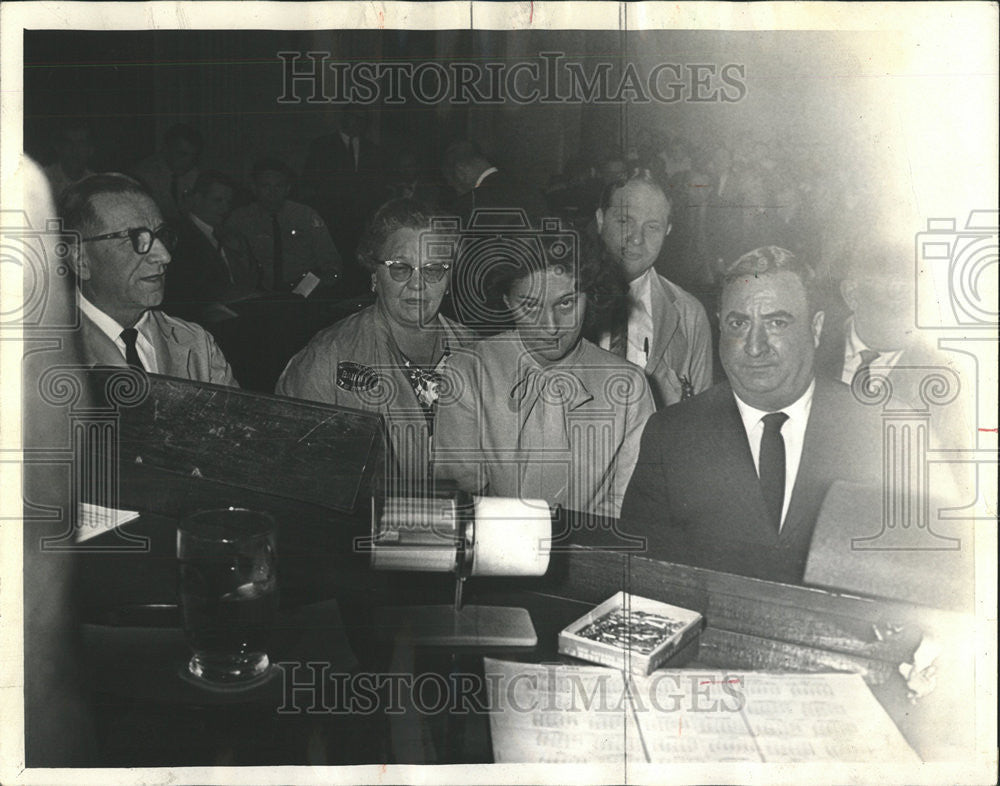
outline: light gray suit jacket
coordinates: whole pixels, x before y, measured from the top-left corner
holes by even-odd
[[[645,370],[658,410],[681,401],[684,386],[682,377],[691,385],[693,395],[710,388],[712,381],[712,353],[711,330],[705,310],[697,299],[662,276],[654,275],[651,282],[650,297],[654,325],[653,338]]]
[[[162,375],[234,387],[239,387],[222,352],[210,334],[196,324],[172,317],[158,310],[150,310],[149,315],[149,329],[147,334],[155,350],[158,372]],[[126,366],[125,359],[116,344],[93,322],[81,312],[81,335],[85,362],[89,365]]]

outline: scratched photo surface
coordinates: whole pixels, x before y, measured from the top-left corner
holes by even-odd
[[[3,617],[1,777],[2,783],[795,782],[980,783],[995,775],[998,269],[996,5],[984,3],[925,4],[329,3],[82,3],[3,3],[0,326]],[[615,645],[596,659],[564,633],[601,605],[579,636]],[[657,671],[637,662],[683,626],[684,634]],[[96,175],[105,189],[83,205],[72,198]]]

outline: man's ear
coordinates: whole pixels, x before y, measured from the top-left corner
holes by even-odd
[[[88,280],[91,276],[89,257],[81,242],[70,244],[69,257],[69,263],[77,279],[81,281]]]
[[[822,329],[825,317],[825,312],[821,311],[817,311],[812,320],[812,329],[814,340],[814,346],[817,347],[819,346]]]
[[[599,233],[603,231],[604,216],[604,212],[601,208],[597,208],[595,212],[595,216],[597,227]]]
[[[672,224],[669,220],[666,225],[666,230],[664,234],[664,237],[669,236],[670,233],[672,229]]]

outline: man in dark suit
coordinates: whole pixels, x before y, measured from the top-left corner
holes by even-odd
[[[846,384],[887,383],[894,398],[899,404],[920,409],[925,406],[921,389],[927,376],[942,371],[948,384],[964,384],[955,355],[935,348],[929,338],[916,327],[916,300],[912,238],[865,237],[859,240],[846,262],[839,285],[840,296],[849,313],[837,319],[828,318],[816,358],[817,376],[838,380]],[[931,440],[934,447],[966,449],[974,445],[974,433],[963,406],[964,396],[932,407]]]
[[[858,404],[847,385],[815,379],[813,364],[824,318],[813,293],[813,273],[786,250],[771,245],[743,255],[728,269],[722,293],[720,356],[728,381],[653,416],[645,428],[638,462],[623,503],[621,518],[624,529],[646,536],[651,555],[672,561],[783,582],[801,582],[813,530],[824,496],[834,480],[870,480],[878,477],[880,435],[877,411]]]
[[[178,241],[170,276],[167,282],[165,305],[168,311],[207,324],[217,322],[225,311],[218,306],[246,297],[254,290],[257,275],[250,268],[248,256],[239,238],[223,232],[223,224],[230,211],[234,189],[228,178],[221,173],[206,169],[200,174],[186,200],[184,213],[175,223]]]
[[[367,116],[360,107],[347,106],[331,117],[335,128],[331,133],[318,137],[310,145],[301,177],[302,201],[317,211],[329,230],[331,236],[345,263],[346,284],[356,289],[364,286],[365,275],[354,262],[357,243],[366,222],[376,209],[384,193],[387,166],[382,151],[366,136]]]
[[[469,141],[461,140],[450,145],[443,156],[441,170],[445,180],[457,195],[446,208],[447,212],[460,218],[463,230],[472,230],[464,236],[469,242],[460,242],[451,276],[451,295],[446,298],[442,311],[482,335],[491,335],[513,327],[508,311],[490,285],[497,265],[503,265],[504,253],[484,253],[476,238],[495,230],[501,234],[507,230],[519,231],[526,228],[525,221],[537,228],[546,209],[541,194],[525,186],[498,169]],[[494,247],[503,249],[503,242]]]
[[[452,212],[459,216],[467,223],[475,210],[488,209],[493,210],[520,209],[526,212],[530,220],[538,220],[546,210],[541,193],[519,182],[495,166],[468,141],[463,140],[452,144],[445,152],[442,163],[442,173],[448,185],[452,187],[457,195],[450,205]],[[515,217],[501,223],[491,221],[490,225],[517,225]]]

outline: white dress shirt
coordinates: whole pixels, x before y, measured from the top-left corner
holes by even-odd
[[[84,315],[92,321],[118,348],[125,360],[126,347],[121,335],[124,328],[112,318],[102,311],[81,294],[79,298],[80,308]],[[136,348],[140,359],[146,371],[150,373],[159,373],[155,350],[145,331],[149,322],[149,312],[145,311],[134,326],[137,330]]]
[[[235,279],[225,249],[220,242],[213,227],[193,213],[189,213],[192,224],[204,235],[218,252],[224,263],[230,283],[234,283]]]
[[[847,339],[845,343],[844,362],[841,380],[850,386],[854,377],[862,362],[861,351],[876,351],[865,345],[857,334],[854,320],[852,317],[849,321],[849,329]],[[880,352],[879,357],[872,361],[869,368],[874,372],[880,371],[888,373],[897,363],[902,354],[903,350]]]
[[[478,178],[473,188],[478,188],[487,177],[494,173],[499,171],[497,167],[490,167],[483,171]]]
[[[776,411],[784,412],[789,418],[782,424],[781,433],[785,448],[785,489],[782,508],[780,528],[784,524],[800,464],[805,434],[811,408],[815,384],[813,380],[802,396],[789,406]],[[747,435],[756,471],[759,476],[759,459],[761,442],[764,429],[763,418],[770,412],[756,409],[745,403],[734,393],[735,400]]]
[[[633,364],[645,369],[649,356],[654,330],[651,300],[651,278],[657,274],[651,266],[647,271],[630,283],[630,310],[628,322],[626,359]],[[605,333],[601,336],[599,344],[602,349],[610,350],[611,333]]]
[[[352,153],[354,165],[354,171],[358,171],[359,165],[359,154],[360,142],[359,137],[356,136],[352,137],[342,131],[339,131],[340,137],[346,147],[349,147]]]

